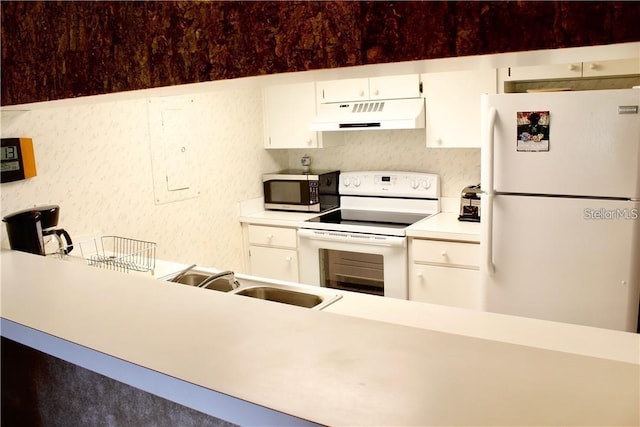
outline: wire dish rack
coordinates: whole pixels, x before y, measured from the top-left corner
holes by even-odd
[[[88,265],[106,269],[115,270],[125,272],[133,271],[140,272],[154,272],[156,259],[156,243],[117,236],[103,236],[90,241],[81,243],[80,247],[83,258],[87,261]]]

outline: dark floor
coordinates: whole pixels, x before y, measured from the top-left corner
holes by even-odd
[[[210,427],[231,427],[235,425],[191,409],[77,366],[2,337],[1,344],[1,413],[0,424],[4,427],[59,426],[63,427],[99,426]]]

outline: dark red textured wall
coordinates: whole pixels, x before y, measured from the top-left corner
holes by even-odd
[[[57,1],[31,2],[1,1],[1,105],[8,105],[163,86],[267,74],[390,62],[551,48],[570,47],[640,41],[640,2],[465,1],[453,2],[351,2],[313,1],[305,2],[165,1],[79,2]]]

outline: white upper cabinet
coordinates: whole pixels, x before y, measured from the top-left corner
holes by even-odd
[[[406,98],[418,98],[421,96],[420,83],[420,76],[416,74],[407,75],[380,77],[369,78],[369,96],[371,100],[376,100]]]
[[[421,96],[420,89],[420,76],[417,74],[392,76],[368,78],[348,79],[325,81],[321,81],[317,83],[318,96],[318,102],[323,103],[346,102],[407,98],[417,98]]]
[[[318,103],[328,103],[348,101],[365,101],[369,99],[369,78],[362,78],[358,79],[348,79],[325,81],[317,82],[318,94]]]
[[[582,77],[582,63],[578,62],[576,63],[532,66],[516,67],[509,67],[505,80],[535,80],[546,79],[569,78],[578,78]]]
[[[640,58],[630,58],[626,59],[599,61],[579,62],[564,64],[541,65],[537,66],[509,67],[503,80],[508,81],[519,81],[553,79],[566,79],[588,77],[599,77],[640,74]]]
[[[630,58],[632,59],[627,59],[604,61],[598,61],[584,62],[582,68],[582,73],[583,77],[587,77],[610,76],[619,75],[640,74],[640,58]]]
[[[486,70],[427,73],[421,75],[424,95],[426,99],[426,147],[481,147],[481,94],[497,94],[497,73],[495,69]]]
[[[325,134],[310,130],[310,125],[316,114],[316,86],[315,82],[300,83],[272,86],[263,89],[264,144],[269,149],[306,148],[321,148],[325,146],[337,145],[342,142],[343,136],[339,133],[331,133]]]

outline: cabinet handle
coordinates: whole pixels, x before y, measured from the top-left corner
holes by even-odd
[[[443,257],[447,257],[448,255],[446,251],[444,250],[443,249],[440,253],[441,256]]]
[[[364,95],[365,94],[363,90],[361,90],[362,91],[359,91],[358,95],[360,96],[358,97],[363,97]]]
[[[291,256],[287,256],[286,258],[285,256],[285,261],[290,262],[292,261],[292,257]]]
[[[578,66],[574,64],[570,64],[569,67],[569,71],[576,71],[578,70]]]
[[[377,90],[374,90],[373,95],[377,96],[377,94],[378,96],[380,92],[378,91],[380,90],[375,89]]]
[[[273,235],[271,234],[267,234],[266,237],[268,241],[269,239],[269,241],[273,239]]]
[[[590,63],[589,65],[589,69],[592,70],[596,70],[600,68],[600,66],[598,64],[594,63]]]

